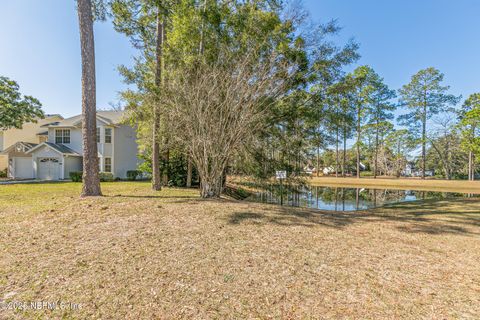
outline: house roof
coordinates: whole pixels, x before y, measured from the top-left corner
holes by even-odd
[[[44,127],[48,127],[53,125],[57,125],[61,122],[58,121],[54,121],[56,122],[47,123],[43,125],[39,126],[43,128]]]
[[[26,142],[19,141],[7,148],[1,152],[0,153],[4,155],[9,153],[13,150],[17,150],[17,146],[18,147],[22,148],[22,152],[28,153],[27,152],[30,150],[38,145],[38,144]]]
[[[44,132],[37,133],[37,135],[41,135],[44,136],[48,135],[48,131],[42,131]]]
[[[62,118],[64,117],[59,114],[46,114],[45,116],[46,118],[53,117],[58,117],[62,119],[64,119]]]
[[[116,111],[113,110],[109,111],[97,111],[97,120],[101,121],[108,125],[116,125],[121,123],[125,114],[125,111]],[[75,127],[81,125],[82,115],[78,115],[71,117],[55,123],[48,125],[48,127]]]
[[[57,144],[49,142],[44,142],[28,150],[26,153],[30,153],[44,146],[48,147],[64,155],[81,156],[77,152],[62,144]]]

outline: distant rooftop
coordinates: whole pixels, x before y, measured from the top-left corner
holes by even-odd
[[[97,119],[102,121],[110,125],[115,125],[121,123],[126,112],[122,110],[116,111],[118,110],[110,110],[108,111],[97,111]],[[82,115],[81,114],[63,120],[55,123],[49,124],[50,127],[72,127],[77,126],[81,124]]]

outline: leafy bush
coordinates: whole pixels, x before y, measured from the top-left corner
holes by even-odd
[[[184,154],[175,150],[171,150],[170,153],[169,162],[167,163],[161,159],[160,165],[160,169],[162,174],[167,173],[169,178],[168,182],[168,186],[175,187],[185,187],[187,178],[187,160]],[[142,172],[142,173],[146,173],[146,177],[151,176],[152,171],[151,156],[151,151],[147,149],[145,153],[138,155],[144,161],[138,166],[138,170]],[[199,185],[199,178],[197,170],[196,172],[195,166],[193,166],[192,175],[192,185]]]
[[[459,180],[468,180],[468,174],[464,173],[455,173],[452,175],[452,179]]]
[[[0,178],[6,178],[7,176],[7,169],[3,169],[5,170],[0,171]]]
[[[361,171],[361,176],[366,177],[373,177],[374,175],[374,173],[370,171],[363,171],[362,173]]]
[[[114,178],[113,173],[107,172],[100,172],[99,175],[100,181],[103,182],[110,182],[114,181]]]
[[[109,182],[114,181],[114,177],[112,173],[104,172],[100,172],[99,175],[100,181],[103,182]],[[69,173],[70,179],[74,182],[81,182],[83,173],[82,171],[75,171]]]
[[[69,173],[70,179],[74,182],[81,182],[82,180],[82,176],[83,172],[81,171],[73,171]]]
[[[141,177],[142,173],[142,171],[138,170],[130,170],[126,172],[127,178],[127,180],[131,181],[135,181],[138,177]]]

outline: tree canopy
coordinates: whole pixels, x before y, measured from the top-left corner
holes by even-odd
[[[36,122],[38,118],[43,118],[44,114],[41,108],[41,104],[38,99],[31,96],[22,95],[19,90],[19,85],[14,81],[4,76],[0,76],[0,130],[4,130],[14,128],[22,128],[22,125],[27,122]]]

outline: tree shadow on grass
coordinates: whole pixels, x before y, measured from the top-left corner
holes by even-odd
[[[258,210],[235,212],[227,218],[229,224],[234,225],[246,224],[261,225],[271,224],[281,226],[325,227],[339,229],[355,224],[384,222],[391,223],[393,227],[402,232],[431,234],[432,235],[447,234],[480,235],[480,203],[468,200],[456,200],[426,201],[404,204],[393,205],[368,211],[348,212],[330,212],[311,209],[275,206],[271,205],[264,206],[262,210]]]
[[[198,201],[198,197],[192,196],[175,196],[155,195],[127,195],[117,194],[115,195],[106,195],[106,197],[119,198],[129,198],[148,199],[197,199]]]
[[[144,199],[149,199],[168,200],[167,203],[180,204],[193,204],[216,203],[231,203],[237,200],[223,199],[224,198],[216,199],[203,199],[196,195],[177,195],[179,196],[171,195],[134,195],[130,194],[126,195],[122,194],[116,194],[114,195],[107,195],[104,197],[117,198],[121,198]]]
[[[261,212],[251,212],[247,211],[239,212],[234,212],[228,219],[228,224],[237,225],[244,223],[259,224],[274,224],[282,226],[296,226],[313,227],[317,225],[334,228],[341,228],[354,223],[355,214],[351,213],[326,213],[308,209],[292,208],[276,206],[272,205],[272,207]]]

